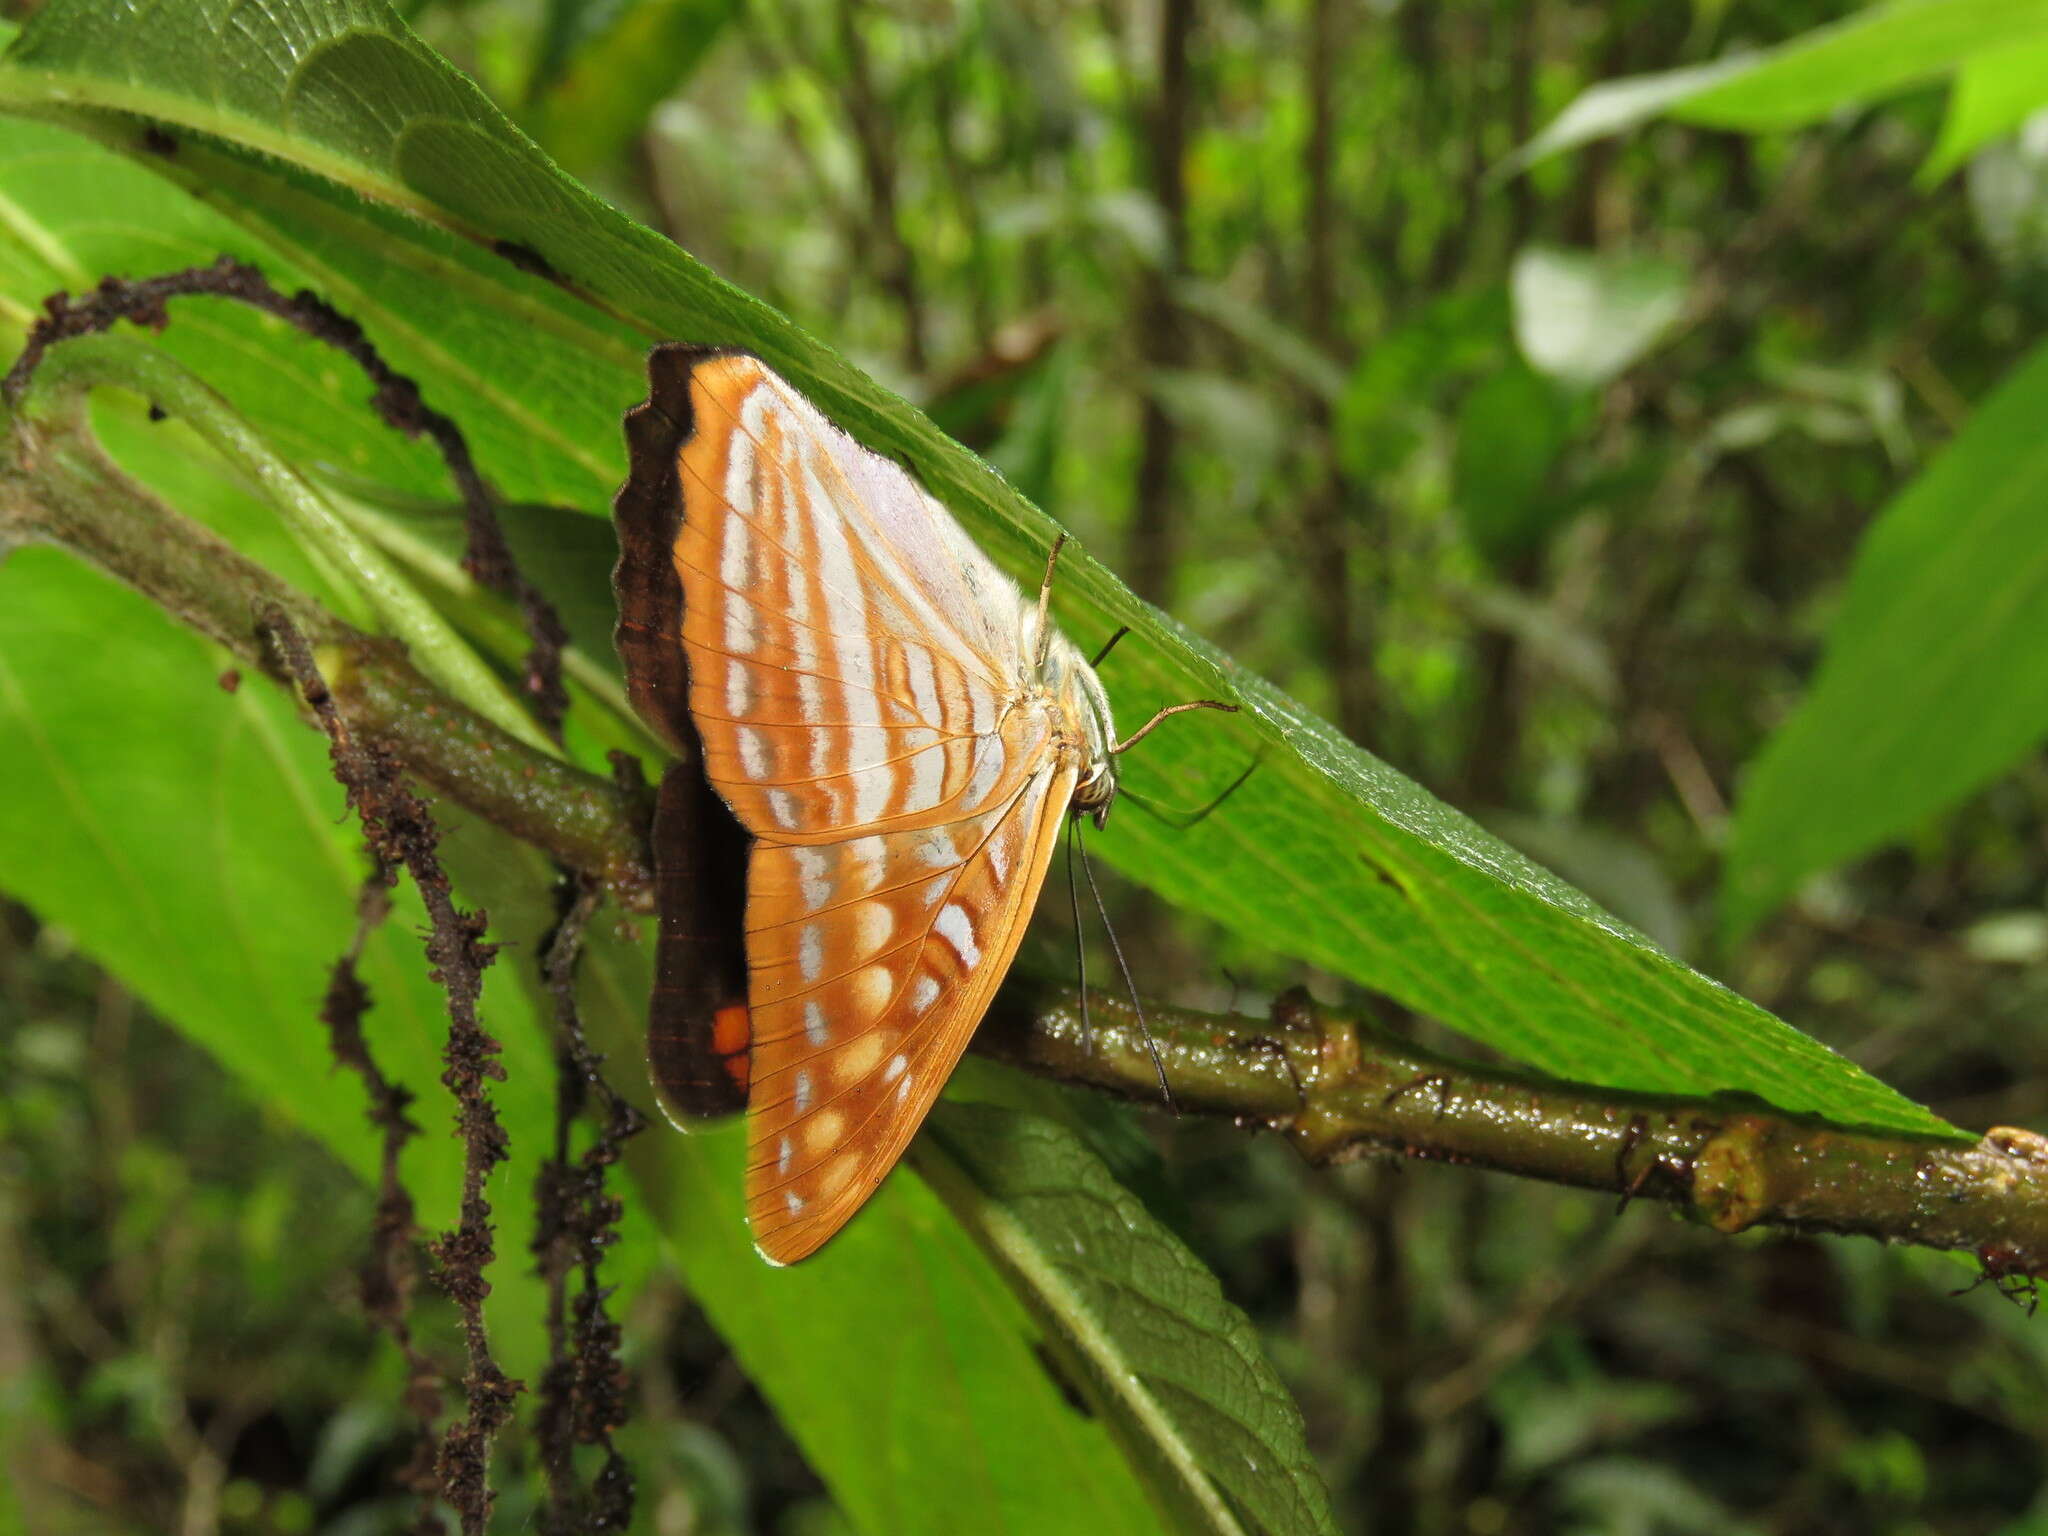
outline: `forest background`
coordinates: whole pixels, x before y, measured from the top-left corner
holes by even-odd
[[[1803,1028],[1957,1127],[2039,1124],[2048,1107],[2047,593],[2040,575],[2048,488],[2048,116],[2048,20],[2038,5],[1849,7],[1806,0],[888,5],[852,0],[477,0],[403,7],[409,21],[567,170],[910,400],[1052,514],[1131,587],[1675,954]],[[1599,1196],[1424,1164],[1308,1169],[1286,1145],[1211,1121],[1090,1107],[1128,1147],[1146,1203],[1221,1278],[1298,1400],[1342,1529],[1394,1532],[2048,1532],[2048,1351],[2042,1330],[1955,1257],[1816,1237],[1722,1236]],[[0,1420],[27,1529],[306,1531],[380,1530],[404,1444],[399,1368],[350,1299],[375,1195],[272,1094],[159,1017],[1,865],[0,1127]],[[644,1530],[826,1532],[859,1527],[673,1275],[657,1270],[623,1299],[636,1396],[620,1445],[641,1477]],[[182,264],[208,236],[152,209],[149,177],[60,128],[0,119],[0,254],[10,346],[50,290]],[[1437,1047],[1474,1053],[1473,1040],[1119,883],[1110,909],[1144,990],[1191,1006],[1254,1012],[1295,984]],[[32,552],[9,558],[0,684],[27,662]],[[1049,899],[1025,963],[1070,975],[1074,933]],[[511,1477],[498,1522],[521,1530],[535,1491]],[[424,1298],[422,1332],[445,1341],[450,1319]]]

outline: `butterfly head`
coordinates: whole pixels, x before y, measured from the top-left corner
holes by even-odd
[[[1092,763],[1077,784],[1071,803],[1074,813],[1089,815],[1099,829],[1105,825],[1111,805],[1117,792],[1117,779],[1112,759],[1105,758]]]
[[[1084,754],[1083,766],[1071,802],[1074,812],[1091,816],[1099,830],[1105,823],[1119,786],[1114,748],[1116,734],[1107,696],[1092,668],[1076,654],[1071,665],[1075,686],[1070,692],[1069,714],[1079,728]]]

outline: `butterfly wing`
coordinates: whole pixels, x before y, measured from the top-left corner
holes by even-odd
[[[704,742],[708,776],[755,835],[800,842],[945,818],[1006,800],[1029,772],[998,728],[1007,702],[1024,690],[1023,603],[1016,589],[900,467],[853,444],[756,359],[723,355],[698,365],[690,387],[696,428],[679,461],[685,519],[674,557],[686,592],[683,632],[690,663],[690,708]]]
[[[733,354],[697,360],[690,376],[691,431],[677,460],[684,522],[675,546],[693,722],[703,743],[707,776],[757,841],[748,867],[747,940],[753,1039],[747,1203],[758,1246],[774,1262],[794,1262],[827,1241],[888,1173],[949,1074],[1015,952],[1078,774],[1048,701],[1026,689],[1036,612],[902,468],[855,445],[755,358]]]
[[[899,1159],[946,1082],[1013,958],[1050,862],[1076,771],[1049,758],[1004,807],[950,824],[865,836],[836,844],[758,847],[750,870],[750,911],[767,922],[749,932],[754,1046],[745,1198],[758,1249],[774,1263],[793,1263],[818,1249],[858,1210]],[[800,893],[807,880],[828,904],[812,912]]]

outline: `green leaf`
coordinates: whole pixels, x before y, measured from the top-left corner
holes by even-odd
[[[317,1012],[329,967],[348,944],[365,860],[325,764],[325,743],[301,724],[284,696],[258,683],[223,691],[221,653],[131,594],[49,549],[16,550],[0,574],[0,767],[0,885],[78,941],[150,1005],[219,1058],[264,1104],[318,1138],[363,1178],[375,1179],[378,1156],[359,1080],[335,1069]],[[368,946],[361,972],[378,1003],[365,1028],[379,1065],[416,1092],[424,1137],[409,1149],[403,1172],[429,1230],[453,1226],[460,1173],[438,1075],[446,1025],[442,995],[425,977],[418,903],[405,899]],[[523,1158],[494,1185],[501,1254],[489,1310],[509,1372],[532,1377],[542,1298],[523,1258],[531,1227],[532,1160]],[[510,1080],[496,1089],[501,1108],[515,1123],[548,1113],[550,1055],[516,989],[495,969],[486,979],[486,1014],[505,1045]]]
[[[1858,548],[1822,663],[1801,706],[1768,740],[1741,783],[1721,896],[1725,929],[1745,932],[1812,875],[1903,836],[1994,778],[2048,736],[2048,541],[2041,512],[2048,499],[2048,435],[2040,426],[2048,390],[2048,347],[2022,363],[1972,415],[1961,432],[1879,516]]]
[[[1078,1137],[1053,1121],[986,1103],[940,1105],[913,1155],[965,1224],[998,1256],[1035,1312],[1062,1342],[1091,1401],[1116,1423],[1184,1528],[1231,1532],[1247,1529],[1275,1536],[1336,1531],[1327,1493],[1306,1444],[1300,1412],[1270,1365],[1247,1318],[1224,1297],[1210,1272],[1120,1184]]]
[[[2019,126],[2025,119],[2048,104],[2048,35],[1968,58],[1958,68],[1939,137],[1918,177],[1920,186],[1931,189],[1986,144]]]
[[[1521,352],[1533,368],[1569,387],[1590,390],[1612,381],[1655,347],[1683,312],[1687,288],[1686,271],[1676,263],[1646,256],[1619,256],[1530,247],[1517,255],[1511,277],[1515,336]]]
[[[513,496],[603,508],[620,472],[616,412],[640,395],[638,344],[662,336],[751,346],[868,445],[909,462],[994,557],[1027,581],[1040,570],[1053,525],[974,458],[821,345],[562,177],[464,82],[377,7],[274,2],[260,11],[215,0],[181,9],[175,29],[60,1],[38,13],[0,74],[0,103],[62,116],[146,155],[127,113],[180,136],[176,154],[151,160],[167,174],[199,186],[348,308],[475,433],[484,466]],[[1940,1130],[1940,1122],[1772,1017],[1687,969],[1135,598],[1099,565],[1077,552],[1056,595],[1063,625],[1086,646],[1128,621],[1136,631],[1105,670],[1120,716],[1139,720],[1163,702],[1235,696],[1246,714],[1181,720],[1126,762],[1133,784],[1155,802],[1200,803],[1257,756],[1262,766],[1226,809],[1186,834],[1128,815],[1102,841],[1104,854],[1133,876],[1266,946],[1356,979],[1542,1070],[1626,1089],[1691,1093],[1749,1091],[1783,1108],[1899,1130]],[[535,253],[598,308],[416,220],[393,217],[348,192]],[[239,149],[190,136],[194,128],[238,140]]]
[[[738,0],[636,0],[599,4],[551,0],[540,62],[529,88],[527,115],[536,138],[566,167],[579,171],[612,163],[635,136],[646,130],[649,114],[661,101],[683,89],[739,12]]]
[[[1549,156],[1665,115],[1706,125],[1755,132],[1793,129],[1817,122],[1846,107],[1858,106],[1942,77],[1972,57],[1995,51],[2038,46],[2048,35],[2048,0],[1894,0],[1808,32],[1778,47],[1695,67],[1601,83],[1588,89],[1509,160],[1509,169],[1520,169]]]

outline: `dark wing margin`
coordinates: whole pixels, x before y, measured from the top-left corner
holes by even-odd
[[[665,1111],[679,1123],[730,1116],[745,1109],[750,1085],[751,1031],[743,924],[747,836],[696,767],[679,761],[668,768],[662,780],[652,831],[659,925],[647,1033],[649,1075]]]
[[[620,553],[612,576],[619,617],[613,635],[635,711],[681,761],[701,764],[701,753],[688,710],[688,682],[682,647],[683,592],[673,559],[684,511],[678,464],[681,449],[696,432],[689,380],[698,363],[725,354],[718,350],[664,343],[648,354],[649,398],[627,412],[623,422],[630,463],[628,478],[614,500],[614,517]]]
[[[650,1076],[667,1113],[681,1121],[731,1115],[745,1108],[750,1057],[744,930],[746,833],[703,776],[703,751],[688,710],[689,686],[682,636],[683,593],[672,555],[684,515],[677,458],[694,430],[689,380],[696,365],[719,351],[673,344],[655,347],[648,358],[650,396],[624,418],[630,473],[613,504],[620,554],[613,576],[619,616],[614,639],[635,711],[677,758],[662,777],[652,831],[659,927],[648,1030]]]

